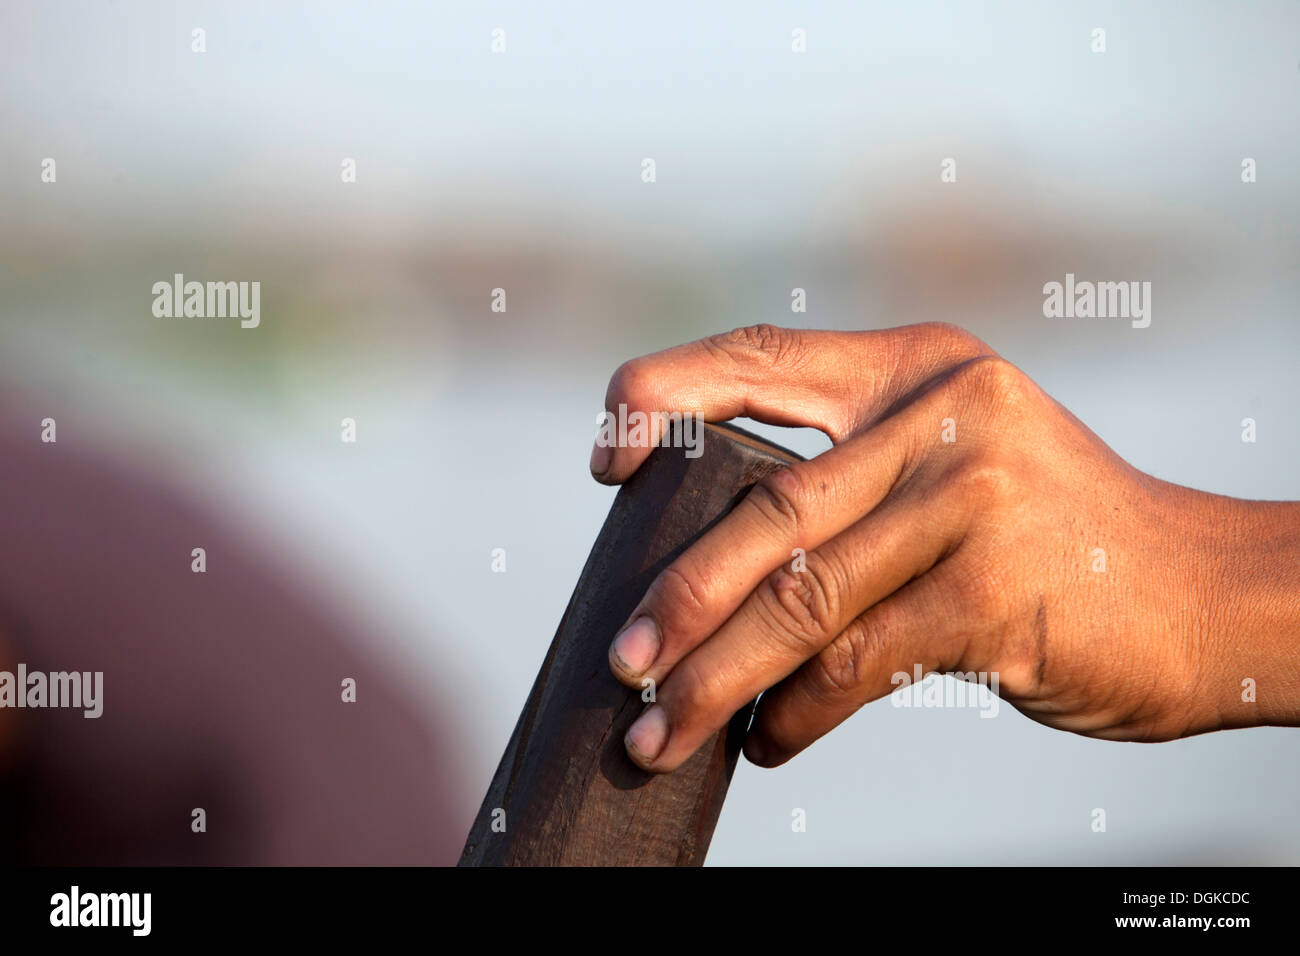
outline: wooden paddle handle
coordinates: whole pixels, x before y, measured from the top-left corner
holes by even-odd
[[[646,706],[641,694],[614,679],[607,663],[608,647],[656,575],[741,499],[748,488],[765,475],[800,459],[794,454],[733,426],[705,425],[698,457],[687,457],[684,447],[659,447],[620,490],[592,550],[469,835],[459,865],[698,865],[704,861],[752,711],[752,703],[672,774],[654,775],[640,770],[627,757],[622,740],[627,729]]]

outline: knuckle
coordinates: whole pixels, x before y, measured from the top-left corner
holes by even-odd
[[[1012,468],[995,457],[985,455],[960,465],[955,474],[954,483],[963,500],[989,507],[1015,500],[1018,496],[1018,481]]]
[[[748,358],[759,357],[775,365],[783,363],[798,348],[800,338],[797,332],[766,323],[762,323],[738,328],[713,338],[712,343],[730,354],[740,354]]]
[[[976,336],[960,326],[946,322],[929,322],[919,325],[919,331],[922,336],[932,342],[946,354],[975,356],[990,353],[988,346]]]
[[[814,553],[807,556],[805,570],[795,572],[784,566],[768,576],[759,593],[779,636],[791,638],[798,650],[819,649],[835,634],[834,625],[837,618],[837,587],[832,583],[833,575],[828,565]]]
[[[964,363],[954,374],[954,380],[969,399],[991,409],[1011,408],[1021,405],[1029,394],[1029,381],[1022,371],[1010,362],[998,356],[989,355],[974,358]]]
[[[811,669],[814,693],[828,700],[852,696],[870,680],[875,661],[879,659],[879,634],[867,623],[860,619],[816,656]]]
[[[755,510],[785,537],[794,539],[800,526],[805,497],[802,478],[794,468],[785,467],[765,477],[756,483],[746,499]]]
[[[656,579],[645,602],[662,627],[671,627],[675,624],[697,620],[706,613],[705,582],[688,569],[674,563],[665,568]]]

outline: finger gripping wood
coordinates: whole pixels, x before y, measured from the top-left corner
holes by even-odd
[[[594,545],[468,837],[459,865],[699,865],[704,861],[753,708],[748,705],[673,774],[655,775],[640,770],[627,757],[623,743],[625,731],[646,706],[639,691],[625,687],[610,674],[607,648],[656,575],[730,509],[756,481],[799,457],[731,425],[706,425],[699,457],[688,458],[683,447],[657,447],[632,479],[621,488]]]

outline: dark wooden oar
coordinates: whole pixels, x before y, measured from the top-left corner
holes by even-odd
[[[756,481],[799,457],[731,425],[708,425],[703,428],[702,454],[690,459],[682,447],[659,446],[619,492],[586,563],[548,653],[471,830],[460,865],[699,865],[707,852],[753,708],[748,706],[676,771],[662,776],[645,773],[627,759],[623,734],[646,705],[641,693],[616,682],[607,665],[608,646],[658,572],[730,509]]]

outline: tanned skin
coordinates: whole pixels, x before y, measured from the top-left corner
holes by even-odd
[[[832,438],[831,450],[766,478],[729,514],[660,574],[611,646],[610,667],[630,687],[652,678],[657,696],[626,735],[629,756],[650,772],[673,771],[754,696],[763,695],[744,749],[749,760],[765,767],[784,763],[871,701],[891,693],[899,672],[997,672],[1001,696],[1029,717],[1054,728],[1112,740],[1161,741],[1228,728],[1300,724],[1300,503],[1251,501],[1204,493],[1153,478],[1126,463],[1084,425],[984,342],[955,326],[930,324],[879,331],[818,332],[757,325],[628,361],[615,372],[606,395],[607,410],[693,412],[710,421],[743,416],[772,424],[816,427]],[[615,485],[631,477],[651,449],[596,447],[590,467],[599,481]]]

